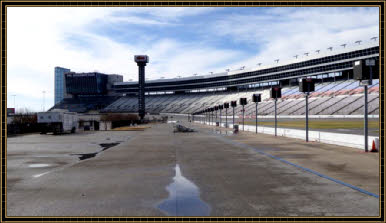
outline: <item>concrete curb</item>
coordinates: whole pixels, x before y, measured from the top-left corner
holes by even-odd
[[[364,150],[364,135],[346,134],[317,131],[309,131],[309,141],[321,142],[322,143],[338,145],[356,148]],[[296,138],[305,140],[306,136],[304,135],[306,134],[305,130],[291,129],[281,128],[277,128],[277,135],[292,138]],[[275,135],[275,129],[271,127],[258,126],[258,133],[261,133]],[[244,127],[244,131],[256,132],[256,126],[245,125]],[[374,140],[380,138],[372,136],[368,137],[369,148],[371,148]],[[195,123],[205,124],[204,122],[200,121],[195,121]],[[239,131],[242,131],[243,125],[239,125]],[[228,124],[229,128],[233,128],[233,124]],[[211,121],[210,125],[215,126],[216,123],[212,122]],[[225,123],[221,123],[221,127],[225,127]]]

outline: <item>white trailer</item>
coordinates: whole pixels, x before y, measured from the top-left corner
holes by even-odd
[[[41,112],[37,113],[38,122],[41,128],[41,132],[42,134],[46,134],[48,132],[53,132],[54,134],[67,133],[72,132],[70,133],[75,133],[78,128],[78,117],[77,113],[73,112],[53,111],[49,111],[51,112]]]

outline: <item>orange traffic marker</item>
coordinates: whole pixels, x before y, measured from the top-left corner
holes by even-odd
[[[375,140],[373,140],[372,146],[372,150],[369,152],[378,152],[378,150]]]

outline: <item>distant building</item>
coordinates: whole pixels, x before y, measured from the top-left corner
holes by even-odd
[[[86,95],[107,95],[107,89],[108,75],[96,72],[84,73],[80,73],[70,72],[65,74],[66,83],[66,87],[67,93],[73,96]]]
[[[56,104],[63,100],[63,99],[66,95],[66,89],[65,78],[64,74],[69,72],[72,70],[65,68],[59,67],[55,67],[55,85],[54,83],[55,89],[55,104]]]
[[[99,96],[106,95],[111,95],[111,93],[115,93],[111,89],[113,84],[119,82],[123,82],[123,76],[121,75],[113,74],[109,75],[101,73],[95,72],[81,73],[69,72],[65,74],[66,88],[66,94],[73,97],[89,95]]]
[[[15,108],[7,108],[7,116],[14,115],[15,113]]]
[[[110,74],[108,75],[107,90],[109,95],[113,95],[115,92],[113,88],[113,84],[116,83],[122,83],[123,81],[123,77],[122,75],[114,74]]]

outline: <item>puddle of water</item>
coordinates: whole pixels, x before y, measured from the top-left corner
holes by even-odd
[[[79,154],[71,154],[74,155],[79,156],[79,160],[83,160],[95,157],[98,153],[99,152],[95,152],[95,153]]]
[[[32,168],[38,168],[51,166],[51,164],[30,164],[29,167]]]
[[[108,149],[117,145],[121,143],[118,142],[116,143],[103,143],[99,144],[99,145],[104,148],[101,151],[92,153],[80,154],[70,154],[73,155],[79,156],[79,160],[83,160],[95,157],[97,154]]]
[[[46,174],[50,172],[48,171],[49,172],[40,173],[42,174],[33,175],[34,178],[37,178]]]
[[[166,187],[169,193],[169,198],[158,205],[158,208],[165,212],[171,216],[208,216],[210,212],[210,207],[204,202],[200,198],[199,188],[192,182],[190,181],[182,175],[178,163],[175,168],[176,174],[174,178],[172,183]]]
[[[103,146],[103,150],[101,151],[103,151],[110,148],[115,146],[119,144],[118,142],[116,143],[103,143],[99,144],[102,148]]]

